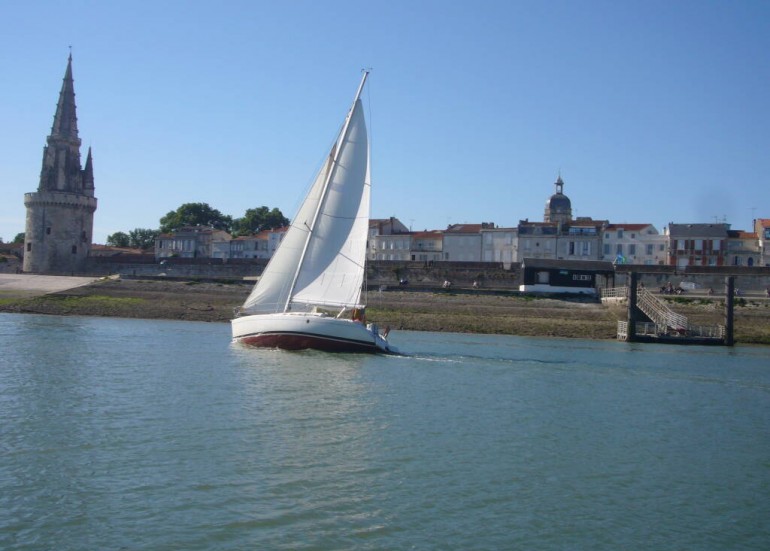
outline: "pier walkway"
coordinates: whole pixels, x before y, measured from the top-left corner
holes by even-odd
[[[636,291],[636,307],[650,321],[639,321],[635,322],[634,340],[648,342],[665,342],[685,344],[724,344],[725,338],[725,326],[721,325],[710,326],[694,325],[690,324],[687,317],[672,310],[667,303],[640,285]],[[622,302],[629,300],[629,287],[616,287],[602,290],[601,297],[603,303]],[[629,341],[629,322],[625,320],[618,321],[617,340]]]

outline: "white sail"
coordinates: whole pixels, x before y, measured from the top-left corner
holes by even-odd
[[[310,226],[318,206],[332,161],[334,150],[324,163],[291,225],[254,288],[242,307],[242,311],[249,314],[266,313],[282,312],[287,302],[292,280],[295,274],[307,240]]]
[[[370,197],[369,146],[361,101],[357,98],[349,115],[349,119],[317,177],[291,226],[256,285],[242,307],[242,312],[249,314],[270,313],[284,311],[287,307],[293,311],[309,310],[311,306],[358,306],[364,278]]]
[[[357,100],[354,106],[347,131],[339,145],[337,161],[333,167],[327,190],[312,232],[291,300],[291,305],[355,306],[359,304],[361,290],[364,279],[370,196],[369,151],[366,128],[361,101]]]

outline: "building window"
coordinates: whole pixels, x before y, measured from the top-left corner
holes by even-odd
[[[623,237],[623,230],[621,229],[620,228],[617,232],[617,237],[618,239],[622,239]]]
[[[712,251],[719,251],[720,249],[720,243],[722,243],[718,240],[712,240]]]
[[[27,252],[31,251],[32,247],[32,243],[30,242],[28,242],[26,248]]]
[[[603,246],[603,254],[605,255],[609,255],[610,253],[610,245],[606,243]]]
[[[570,241],[569,244],[568,254],[570,255],[574,255],[575,253],[575,243],[574,241]]]
[[[636,245],[634,244],[629,244],[628,254],[631,256],[635,255],[636,253]]]
[[[621,244],[617,244],[616,247],[616,254],[622,256],[623,252],[623,245]]]
[[[71,249],[72,254],[76,254],[77,252],[77,246],[75,245],[73,245]]]
[[[585,256],[590,256],[591,252],[591,242],[589,241],[584,241],[582,244],[582,255]]]
[[[51,233],[51,227],[47,227],[46,230],[46,235],[50,235]]]
[[[647,244],[646,247],[646,254],[648,255],[652,255],[653,253],[653,245],[651,244]]]
[[[694,242],[694,250],[698,251],[702,251],[703,249],[703,240],[701,239],[696,239]]]

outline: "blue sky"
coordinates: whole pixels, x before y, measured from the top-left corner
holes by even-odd
[[[93,241],[102,243],[111,232],[158,227],[161,216],[187,202],[203,202],[237,218],[247,209],[267,204],[293,216],[347,110],[364,66],[373,68],[365,98],[373,145],[373,218],[396,216],[415,230],[444,228],[451,223],[489,222],[514,227],[520,219],[542,220],[544,205],[560,172],[575,214],[622,223],[712,222],[726,220],[736,229],[749,229],[753,218],[770,216],[770,73],[770,1],[373,1],[369,2],[261,1],[4,1],[0,7],[0,53],[1,95],[0,236],[7,242],[24,229],[23,193],[37,190],[44,143],[50,130],[71,44],[82,153],[93,146],[97,207]]]

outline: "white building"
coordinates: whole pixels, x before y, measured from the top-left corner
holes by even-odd
[[[509,269],[511,263],[516,262],[518,247],[518,232],[517,228],[487,228],[481,230],[481,244],[482,252],[481,261],[503,263],[506,269]]]
[[[412,233],[412,238],[410,256],[410,260],[415,261],[429,262],[440,261],[443,259],[443,232],[435,230],[433,231],[416,232]]]
[[[650,265],[665,265],[667,260],[668,236],[660,234],[653,224],[608,224],[603,229],[603,238],[601,259],[610,262],[625,264]]]
[[[482,257],[481,251],[482,247],[482,240],[481,233],[482,229],[494,228],[494,223],[483,223],[481,224],[458,224],[450,225],[444,233],[442,249],[443,255],[443,260],[457,262],[480,262]]]
[[[387,219],[371,219],[369,223],[367,250],[367,260],[410,260],[411,234],[408,228],[395,217],[391,217]]]

